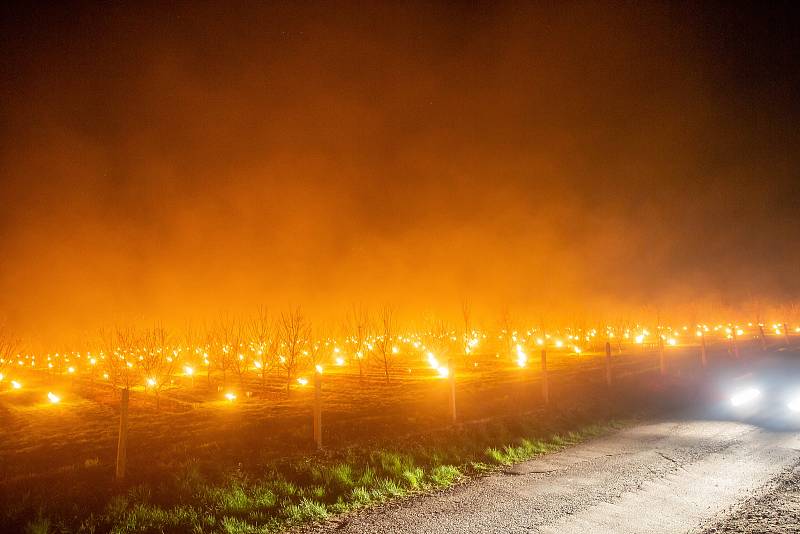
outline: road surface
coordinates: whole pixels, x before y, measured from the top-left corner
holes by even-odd
[[[512,467],[503,472],[473,480],[445,492],[390,504],[310,528],[309,532],[372,533],[569,533],[800,532],[800,493],[797,486],[797,466],[800,461],[800,434],[796,431],[775,431],[739,422],[700,420],[664,421],[644,424]]]

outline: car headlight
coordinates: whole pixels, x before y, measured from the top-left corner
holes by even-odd
[[[732,406],[737,407],[743,406],[751,403],[758,399],[761,395],[761,391],[753,387],[751,387],[738,392],[732,396],[730,400]],[[800,408],[800,402],[797,407]]]

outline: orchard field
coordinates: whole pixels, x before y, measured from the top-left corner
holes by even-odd
[[[581,331],[472,333],[463,338],[454,332],[390,335],[385,344],[378,334],[320,341],[316,350],[305,330],[296,368],[286,369],[286,337],[277,338],[269,373],[257,366],[258,347],[253,341],[198,347],[161,346],[152,350],[166,366],[144,370],[135,350],[126,355],[130,365],[108,362],[114,352],[61,353],[42,356],[26,355],[5,371],[0,392],[0,470],[3,525],[12,530],[86,532],[270,532],[349,511],[368,504],[453,484],[465,476],[580,440],[675,400],[676,389],[686,401],[707,366],[720,365],[761,349],[782,347],[789,337],[778,331],[765,335],[757,328],[717,326],[694,329],[647,329],[613,332]],[[114,477],[120,426],[120,396],[126,385],[130,396],[125,477]],[[237,346],[251,355],[239,360],[242,371],[214,363]],[[321,445],[314,440],[313,417],[317,379],[321,412]],[[542,353],[547,355],[547,395],[543,390]],[[140,332],[140,341],[161,331]]]

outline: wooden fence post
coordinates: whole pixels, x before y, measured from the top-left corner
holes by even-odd
[[[605,345],[605,359],[606,381],[607,385],[610,387],[612,383],[612,376],[611,353],[611,344],[607,341]]]
[[[701,363],[703,368],[707,368],[707,350],[706,345],[705,332],[701,330]]]
[[[762,324],[758,324],[759,332],[759,336],[761,348],[762,352],[767,350],[765,334],[764,329]]]
[[[121,391],[120,410],[120,419],[115,476],[117,481],[121,481],[125,478],[126,472],[127,450],[128,426],[129,398],[129,390],[127,387]]]
[[[454,425],[457,421],[456,400],[455,377],[455,372],[453,359],[449,357],[448,362],[448,369],[449,391],[449,404],[451,416],[451,420]]]
[[[542,382],[542,394],[545,404],[549,404],[549,380],[547,366],[547,353],[546,349],[542,349],[541,354],[541,360]]]
[[[313,417],[313,434],[317,449],[321,450],[323,446],[322,441],[322,424],[321,415],[322,411],[321,400],[321,373],[316,369],[314,376],[314,394]]]

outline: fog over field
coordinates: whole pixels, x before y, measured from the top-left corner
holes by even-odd
[[[0,135],[0,309],[9,326],[28,335],[72,336],[114,321],[199,321],[225,312],[301,305],[319,315],[338,313],[357,301],[371,307],[390,301],[411,315],[456,313],[466,297],[489,318],[503,309],[562,317],[737,305],[743,302],[786,303],[798,298],[798,144],[795,57],[798,37],[784,21],[770,19],[772,38],[764,40],[765,25],[729,10],[643,5],[601,11],[585,5],[509,6],[249,6],[157,6],[3,8]]]

